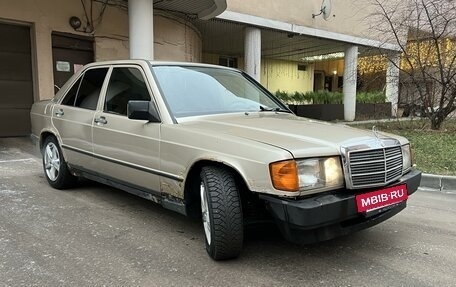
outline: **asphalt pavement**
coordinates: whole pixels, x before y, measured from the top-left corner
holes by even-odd
[[[62,191],[51,189],[44,177],[39,154],[26,138],[0,138],[0,286],[456,286],[456,192],[419,190],[409,198],[407,208],[393,218],[370,229],[330,241],[304,246],[294,245],[284,241],[272,225],[249,230],[241,257],[232,261],[215,262],[205,254],[203,228],[199,222],[167,210],[156,204],[115,189],[87,181],[70,190]]]

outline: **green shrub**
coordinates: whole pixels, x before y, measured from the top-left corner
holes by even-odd
[[[342,103],[343,95],[342,93],[338,92],[330,92],[325,90],[321,90],[319,91],[311,92],[307,92],[306,95],[307,100],[308,98],[308,102],[315,104],[338,104]]]
[[[325,90],[315,91],[311,91],[304,93],[297,92],[297,91],[292,94],[290,94],[285,91],[276,90],[275,96],[282,100],[284,102],[288,104],[343,104],[343,93],[339,92],[330,92]],[[386,95],[382,92],[378,91],[376,92],[362,92],[357,94],[356,99],[357,103],[386,103]]]
[[[301,93],[296,91],[292,96],[293,101],[296,103],[303,103],[304,101],[304,95]]]
[[[278,90],[275,92],[275,96],[281,100],[286,103],[290,102],[290,98],[291,99],[286,91],[282,91]]]
[[[359,93],[356,95],[356,99],[357,103],[369,103],[373,104],[378,103],[385,103],[386,101],[386,96],[383,92],[377,91],[375,92],[363,92]]]

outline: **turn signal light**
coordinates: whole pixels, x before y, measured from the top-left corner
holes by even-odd
[[[299,183],[297,166],[295,160],[290,160],[286,161],[276,162],[270,164],[270,172],[273,185],[276,189],[284,191],[294,192],[299,191]]]

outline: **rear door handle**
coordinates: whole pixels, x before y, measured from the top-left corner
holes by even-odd
[[[55,116],[60,117],[61,117],[65,114],[64,113],[63,109],[59,109],[55,112]]]
[[[107,121],[105,117],[101,116],[99,118],[95,118],[94,121],[95,123],[99,125],[103,125],[107,124]]]

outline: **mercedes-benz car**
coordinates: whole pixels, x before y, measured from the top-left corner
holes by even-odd
[[[288,107],[241,70],[203,64],[159,62],[139,60],[90,63],[73,76],[52,99],[35,103],[31,109],[32,135],[42,151],[44,173],[50,185],[58,189],[70,188],[82,177],[110,185],[158,203],[164,207],[189,216],[202,218],[206,249],[212,259],[219,260],[237,257],[242,249],[245,226],[265,220],[275,222],[286,239],[300,244],[326,240],[375,225],[393,216],[405,208],[408,196],[417,190],[422,174],[412,166],[410,143],[405,138],[375,131],[361,130],[296,116]]]

